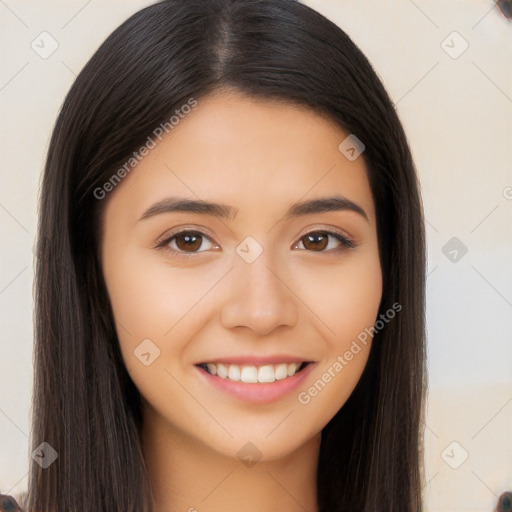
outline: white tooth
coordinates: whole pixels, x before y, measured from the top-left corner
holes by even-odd
[[[248,383],[271,383],[277,380],[282,380],[295,374],[303,363],[297,363],[284,363],[276,365],[266,365],[258,367],[252,365],[250,366],[226,365],[221,363],[217,364],[209,363],[205,363],[210,373],[224,379],[228,378],[234,381],[240,381]]]
[[[275,370],[275,379],[277,380],[281,380],[287,377],[287,364],[286,363],[282,364],[276,365]]]
[[[299,367],[301,363],[289,363],[287,367],[287,375],[290,377],[294,375]]]
[[[256,367],[254,366],[245,366],[243,367],[242,367],[240,380],[247,383],[257,383],[258,381],[258,371]]]
[[[274,382],[275,378],[274,371],[274,367],[271,365],[267,365],[259,367],[258,372],[258,382],[262,383],[266,382],[271,383],[269,382]]]
[[[223,364],[221,363],[216,365],[217,367],[217,375],[222,378],[227,378],[228,374],[228,372],[227,367]]]
[[[240,367],[236,365],[231,365],[229,366],[228,375],[229,379],[235,381],[240,381]]]

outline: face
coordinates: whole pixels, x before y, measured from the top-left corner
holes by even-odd
[[[349,134],[308,109],[224,92],[203,99],[165,136],[107,196],[101,250],[103,271],[114,315],[123,360],[147,407],[144,420],[195,443],[202,443],[231,458],[250,440],[268,461],[287,455],[318,435],[351,394],[366,365],[372,338],[361,334],[376,322],[382,289],[374,206],[363,157],[348,159],[338,147]]]

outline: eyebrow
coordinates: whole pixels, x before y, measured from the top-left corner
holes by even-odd
[[[154,204],[146,210],[138,221],[161,214],[175,212],[183,212],[210,215],[218,218],[231,219],[235,218],[239,209],[227,205],[185,198],[173,197],[168,197]],[[362,207],[350,200],[342,196],[331,196],[333,197],[320,198],[296,203],[290,206],[282,220],[311,214],[338,211],[353,211],[360,215],[369,222],[368,216]]]

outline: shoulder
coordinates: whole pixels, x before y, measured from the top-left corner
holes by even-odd
[[[16,498],[10,495],[4,494],[0,494],[0,512],[23,512],[23,500],[25,496],[25,492],[24,494],[17,496]]]

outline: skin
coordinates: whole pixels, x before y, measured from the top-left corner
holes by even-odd
[[[359,333],[375,323],[382,294],[382,278],[379,258],[374,205],[363,157],[350,162],[337,147],[349,135],[313,111],[281,102],[257,99],[226,91],[200,99],[197,106],[151,151],[106,199],[101,250],[103,271],[113,309],[122,356],[127,369],[144,400],[143,449],[154,492],[155,511],[227,511],[261,512],[270,510],[317,511],[316,469],[322,429],[349,398],[367,363],[371,341],[306,404],[298,402],[298,393],[311,387],[351,345]],[[272,403],[257,406],[229,396],[205,382],[194,364],[228,354],[294,354],[300,360],[314,361],[312,372],[298,389]],[[150,206],[171,195],[226,204],[238,209],[236,217],[221,219],[203,213],[169,212],[138,220]],[[368,218],[350,210],[316,213],[285,219],[284,213],[292,203],[336,195],[344,196],[363,208]],[[199,230],[205,234],[192,249],[176,237],[165,249],[154,247],[175,228]],[[248,236],[252,236],[264,250],[252,264],[238,256],[236,247]],[[145,338],[157,346],[161,354],[147,367],[133,353]],[[346,249],[333,235],[315,244],[308,243],[307,232],[335,231],[353,240],[356,246]],[[249,442],[256,446],[262,458],[248,468],[236,454]]]

